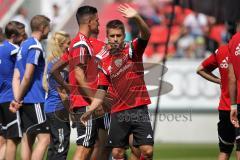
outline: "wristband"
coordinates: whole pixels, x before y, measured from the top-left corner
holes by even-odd
[[[231,109],[237,109],[237,104],[232,104],[231,107]]]

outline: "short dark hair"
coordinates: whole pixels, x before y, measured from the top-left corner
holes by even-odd
[[[3,42],[4,38],[4,36],[2,28],[0,26],[0,43]]]
[[[85,16],[92,16],[96,14],[97,13],[97,9],[95,7],[89,6],[81,6],[83,7],[79,7],[76,13],[76,17],[78,25],[85,23],[86,23],[86,19]]]
[[[37,15],[35,16],[31,19],[30,25],[31,27],[32,32],[33,31],[39,31],[39,30],[42,25],[44,26],[48,26],[50,22],[50,19],[47,17],[43,15]]]
[[[5,30],[5,34],[6,38],[9,38],[7,39],[11,38],[12,35],[14,35],[18,36],[20,33],[20,31],[18,30],[26,28],[25,27],[25,25],[24,24],[17,21],[11,21],[6,25]]]
[[[112,20],[108,22],[106,26],[108,30],[109,29],[118,29],[122,30],[122,31],[125,35],[125,29],[124,25],[122,21],[115,19],[117,20]]]

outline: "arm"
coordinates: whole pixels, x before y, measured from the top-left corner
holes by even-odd
[[[12,86],[14,98],[10,104],[9,109],[11,112],[15,113],[20,107],[22,105],[21,102],[17,102],[16,99],[16,98],[19,94],[20,82],[20,74],[18,69],[16,68],[15,67],[14,71],[12,83]]]
[[[14,98],[19,94],[20,82],[20,74],[18,69],[16,68],[15,67],[14,71],[12,83],[13,92]]]
[[[106,95],[108,88],[109,82],[105,74],[104,73],[100,71],[99,73],[98,82],[98,90],[97,90],[90,106],[87,112],[82,115],[81,120],[82,123],[86,122],[90,117],[95,110],[100,106],[103,104],[104,99],[106,96]],[[108,105],[107,103],[106,105]]]
[[[236,99],[237,95],[237,83],[233,68],[232,64],[230,62],[229,67],[228,75],[229,81],[229,92],[231,103],[231,107],[230,120],[232,124],[236,127],[239,127],[239,124],[237,116],[237,103]]]
[[[15,99],[17,102],[21,102],[23,99],[23,98],[30,86],[31,85],[34,74],[35,67],[34,64],[31,64],[27,63],[26,65],[26,69],[22,80],[20,85],[18,94],[16,95]]]
[[[70,62],[73,67],[74,74],[76,81],[78,85],[78,89],[83,97],[85,97],[85,100],[91,103],[90,101],[94,95],[86,80],[85,69],[84,67],[86,66],[90,63],[91,57],[92,59],[90,52],[92,52],[88,50],[88,45],[83,43],[80,40],[79,44],[75,45],[75,47],[73,51],[71,53],[72,56]]]
[[[197,74],[198,74],[202,77],[209,81],[213,82],[214,83],[221,84],[221,82],[220,78],[219,78],[216,76],[210,71],[205,68],[201,65],[200,65],[197,70]]]
[[[19,91],[20,92],[16,95],[15,99],[18,103],[22,101],[24,98],[24,97],[32,83],[33,77],[34,77],[35,67],[39,65],[39,60],[42,56],[42,52],[41,48],[35,47],[31,47],[31,45],[28,49],[27,54],[26,64],[24,74],[20,84]]]
[[[90,88],[89,87],[86,81],[85,74],[81,66],[81,64],[76,66],[75,65],[74,72],[76,80],[80,87],[80,93],[89,99],[92,100],[92,98],[94,95]]]
[[[97,109],[96,108],[102,105],[107,92],[107,90],[106,92],[107,88],[103,89],[103,88],[99,89],[98,88],[97,92],[96,92],[92,102],[89,108],[89,111],[93,111]]]
[[[55,63],[52,68],[50,72],[50,73],[56,81],[59,84],[65,89],[68,94],[70,91],[69,87],[66,81],[65,81],[61,75],[61,71],[68,65],[68,62],[66,61],[64,61],[60,59],[60,60]]]
[[[144,40],[148,40],[149,39],[151,34],[150,33],[149,27],[147,25],[138,13],[137,11],[127,4],[123,5],[120,5],[119,8],[119,12],[121,12],[122,13],[124,17],[129,18],[133,18],[136,22],[139,28],[140,32],[140,38]]]
[[[88,120],[89,120],[90,117],[97,108],[102,105],[107,92],[105,89],[101,88],[102,89],[98,89],[96,92],[91,104],[88,109],[87,112],[84,113],[81,117],[81,122],[84,123]]]
[[[213,71],[217,68],[218,68],[218,63],[217,56],[216,54],[212,54],[204,60],[198,68],[197,70],[197,74],[198,74],[207,80],[212,82],[214,83],[221,84],[221,81],[219,77],[215,76],[212,72]],[[215,53],[219,54],[218,52]]]
[[[56,88],[61,99],[63,105],[68,112],[69,110],[70,104],[68,95],[66,91],[63,87],[56,87]]]
[[[237,90],[237,83],[233,68],[232,64],[229,64],[228,72],[229,86],[229,92],[231,103],[232,104],[236,104]]]

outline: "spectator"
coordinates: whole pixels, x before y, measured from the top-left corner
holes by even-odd
[[[182,30],[181,34],[177,40],[175,44],[176,48],[176,53],[175,57],[180,58],[184,57],[187,58],[193,58],[194,56],[195,41],[194,39],[191,35],[188,27],[183,27]]]
[[[29,34],[30,36],[30,30],[28,16],[28,12],[25,8],[21,7],[20,7],[18,11],[17,10],[17,14],[12,18],[12,20],[20,22],[24,24],[25,26],[25,30],[28,36]]]
[[[139,12],[140,12],[140,14],[144,19],[147,23],[148,25],[153,26],[151,25],[156,25],[160,24],[162,17],[161,19],[161,15],[159,15],[159,10],[161,6],[161,1],[159,0],[150,0],[148,1],[138,0],[133,1],[137,4]]]
[[[57,4],[53,4],[52,7],[52,13],[53,11],[51,19],[53,27],[54,27],[59,23],[60,19],[60,9],[58,5]]]
[[[191,35],[195,37],[199,36],[203,36],[203,27],[206,27],[208,25],[207,21],[207,17],[203,14],[195,12],[194,12],[190,14],[185,18],[183,23],[186,28],[187,26],[190,30]]]
[[[215,51],[218,47],[218,42],[212,38],[210,36],[210,28],[211,27],[207,26],[203,28],[203,32],[204,36],[203,34],[204,39],[206,52],[210,53],[214,53]]]

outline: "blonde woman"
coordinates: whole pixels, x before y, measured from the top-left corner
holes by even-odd
[[[45,103],[44,108],[50,127],[50,131],[51,139],[48,154],[48,159],[59,159],[57,160],[67,159],[67,154],[69,149],[70,127],[68,112],[62,101],[62,95],[60,92],[60,87],[50,74],[52,67],[60,58],[65,51],[66,53],[70,43],[70,35],[62,31],[60,31],[53,34],[48,43],[48,49],[47,64],[45,69],[44,80],[43,85],[47,93],[47,97]],[[65,80],[67,77],[67,72],[63,70],[62,75]]]

